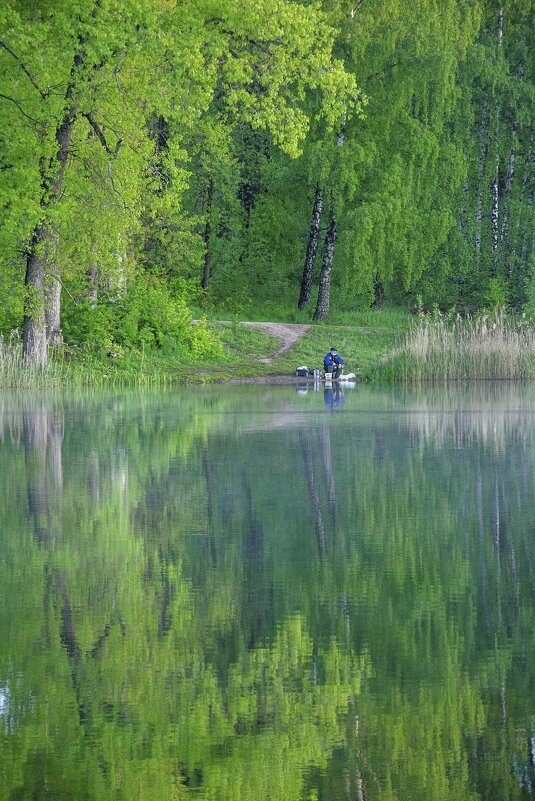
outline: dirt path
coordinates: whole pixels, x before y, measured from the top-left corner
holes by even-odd
[[[270,336],[280,339],[281,343],[277,351],[270,356],[258,360],[263,363],[271,363],[273,359],[281,356],[288,352],[296,342],[306,334],[312,326],[308,324],[287,324],[271,322],[241,322],[240,324],[246,326],[259,328]]]

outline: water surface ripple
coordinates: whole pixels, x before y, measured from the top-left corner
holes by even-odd
[[[86,395],[0,395],[0,593],[0,800],[14,801],[164,801],[188,799],[231,801],[514,801],[535,796],[535,386],[487,383],[408,390],[359,387],[330,390],[307,383],[293,387],[242,386]]]

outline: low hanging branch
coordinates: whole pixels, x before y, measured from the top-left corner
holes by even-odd
[[[349,14],[352,20],[354,18],[357,13],[364,2],[364,0],[359,0],[359,1],[355,6],[351,8]]]
[[[26,74],[29,79],[31,83],[38,92],[43,100],[49,96],[50,90],[46,92],[41,89],[27,67],[8,45],[0,39],[0,47],[4,49],[10,55],[15,59],[24,73]]]
[[[39,121],[25,112],[24,110],[18,101],[11,97],[0,93],[0,97],[13,103],[18,109],[23,116],[29,120],[34,123],[39,124]]]
[[[91,112],[83,114],[88,121],[92,129],[99,140],[105,152],[110,156],[117,159],[123,140],[124,139],[119,138],[116,143],[114,151],[111,149],[108,144],[104,133],[98,124],[94,119]],[[117,188],[113,176],[111,161],[108,161],[107,173],[113,190],[121,199],[124,209],[128,208],[127,202],[121,192]]]

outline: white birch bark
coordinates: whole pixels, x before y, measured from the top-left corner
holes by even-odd
[[[511,130],[511,147],[509,155],[508,166],[504,190],[504,196],[503,211],[500,235],[500,242],[504,243],[507,237],[509,228],[509,215],[510,197],[512,189],[515,169],[516,151],[516,144],[515,139],[517,131],[516,119],[512,121]]]
[[[520,189],[518,207],[518,213],[516,217],[514,240],[512,248],[512,261],[514,262],[519,249],[520,251],[520,256],[518,268],[519,275],[518,276],[519,286],[522,286],[524,273],[526,254],[524,250],[524,245],[521,227],[521,223],[524,215],[524,202],[529,181],[535,165],[534,132],[534,123],[532,121],[530,142],[528,151],[525,162]]]
[[[478,158],[478,177],[477,196],[475,216],[475,243],[476,251],[480,251],[481,247],[482,216],[483,202],[483,181],[485,169],[485,164],[487,152],[488,105],[486,99],[483,105],[479,138],[480,144]]]
[[[320,278],[318,297],[316,309],[313,316],[315,320],[324,320],[328,317],[330,304],[330,285],[332,269],[334,257],[334,252],[337,234],[336,219],[332,212],[326,236],[322,267]]]
[[[500,113],[499,102],[497,101],[495,109],[495,122],[496,126],[495,141],[495,168],[491,188],[492,196],[491,219],[491,228],[492,250],[494,255],[493,274],[497,275],[496,251],[497,253],[499,238],[499,168],[500,164],[499,147],[499,137]],[[498,19],[498,50],[501,50],[503,39],[503,8],[499,10]]]
[[[319,319],[323,320],[327,318],[329,312],[330,300],[330,288],[331,276],[334,258],[334,253],[337,235],[337,227],[335,211],[331,209],[330,219],[327,231],[320,278],[318,295],[316,308],[313,317],[315,320]],[[337,146],[342,148],[345,138],[345,127],[347,114],[344,114],[342,126],[337,138]]]
[[[302,309],[309,303],[311,291],[313,272],[317,249],[324,198],[322,187],[318,184],[316,188],[315,196],[309,234],[309,238],[301,282],[300,295],[298,303],[298,308]]]

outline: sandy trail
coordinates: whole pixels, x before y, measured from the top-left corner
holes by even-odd
[[[268,335],[281,340],[279,348],[271,356],[258,359],[263,363],[271,363],[273,359],[281,356],[288,352],[296,342],[306,334],[311,327],[311,324],[289,324],[270,322],[241,322],[240,324],[246,326],[260,328]]]

